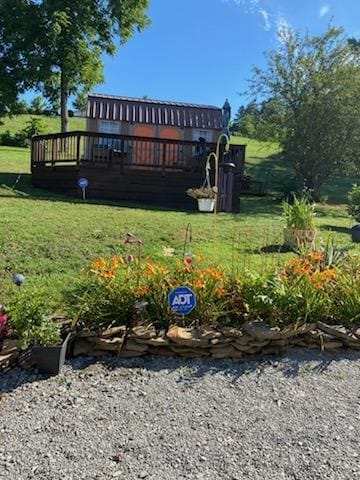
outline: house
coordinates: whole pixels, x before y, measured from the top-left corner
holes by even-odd
[[[86,112],[86,132],[81,131],[35,136],[32,140],[31,167],[33,186],[71,195],[81,194],[78,184],[79,178],[87,177],[89,184],[87,197],[151,203],[180,208],[192,208],[196,203],[185,194],[187,188],[201,185],[204,180],[206,159],[210,153],[219,150],[219,163],[223,158],[223,151],[218,140],[221,134],[227,132],[231,109],[227,100],[222,108],[213,106],[186,103],[93,94],[88,97]],[[245,145],[232,145],[225,161],[232,165],[230,174],[226,168],[220,176],[219,210],[237,211],[239,207],[239,196],[241,179],[244,171]]]
[[[227,100],[222,108],[212,106],[187,103],[124,97],[96,94],[89,95],[86,115],[87,119],[87,131],[130,136],[189,141],[198,141],[202,139],[206,142],[215,143],[219,135],[228,124],[230,117],[231,109]]]

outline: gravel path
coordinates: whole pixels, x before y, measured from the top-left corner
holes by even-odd
[[[298,350],[279,360],[273,358],[258,362],[207,361],[164,358],[145,358],[118,360],[110,357],[100,363],[88,358],[76,359],[67,364],[59,376],[50,378],[32,373],[14,370],[0,377],[0,468],[0,480],[106,480],[110,479],[183,480],[203,480],[360,479],[359,431],[360,427],[360,354],[353,351],[334,355]]]

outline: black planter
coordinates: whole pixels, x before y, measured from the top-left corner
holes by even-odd
[[[360,224],[359,224],[352,226],[351,231],[352,241],[356,243],[360,243]]]
[[[32,350],[32,358],[36,367],[40,372],[54,374],[58,374],[63,365],[64,365],[67,347],[70,336],[68,333],[64,341],[61,345],[50,346],[46,347],[34,347]]]

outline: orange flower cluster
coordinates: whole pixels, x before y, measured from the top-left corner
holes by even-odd
[[[90,267],[90,271],[96,275],[101,278],[108,279],[114,279],[116,276],[116,270],[125,263],[122,258],[117,256],[115,256],[108,259],[104,259],[106,258],[101,257],[97,259],[92,262]]]
[[[326,256],[322,252],[314,251],[303,257],[299,257],[291,259],[286,263],[284,267],[280,272],[280,278],[283,280],[293,279],[300,276],[309,280],[316,289],[324,289],[324,287],[328,285],[336,279],[337,274],[336,270],[325,265],[324,261]]]

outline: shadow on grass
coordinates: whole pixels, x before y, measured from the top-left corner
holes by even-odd
[[[93,357],[79,357],[68,360],[66,366],[74,371],[79,371],[80,376],[94,375],[92,365],[98,365],[105,375],[107,371],[125,370],[124,374],[130,374],[134,370],[154,372],[162,372],[167,375],[171,373],[178,372],[177,382],[190,387],[200,381],[204,376],[222,374],[226,376],[231,383],[241,382],[243,375],[254,375],[259,378],[276,368],[283,376],[288,378],[305,377],[309,375],[320,375],[328,371],[330,366],[339,361],[360,361],[360,352],[345,349],[336,353],[322,352],[315,350],[297,348],[278,355],[256,356],[235,362],[229,359],[219,360],[210,359],[206,357],[193,359],[177,357],[167,357],[149,356],[124,359],[115,356],[107,355],[101,359]],[[22,385],[49,379],[50,375],[40,374],[35,370],[25,371],[15,368],[3,374],[0,381],[0,394],[5,394],[14,391]],[[67,374],[66,370],[59,374],[59,382],[66,381]]]
[[[328,232],[329,232],[333,231],[339,233],[350,234],[350,228],[341,226],[327,225],[323,225],[319,228]]]

